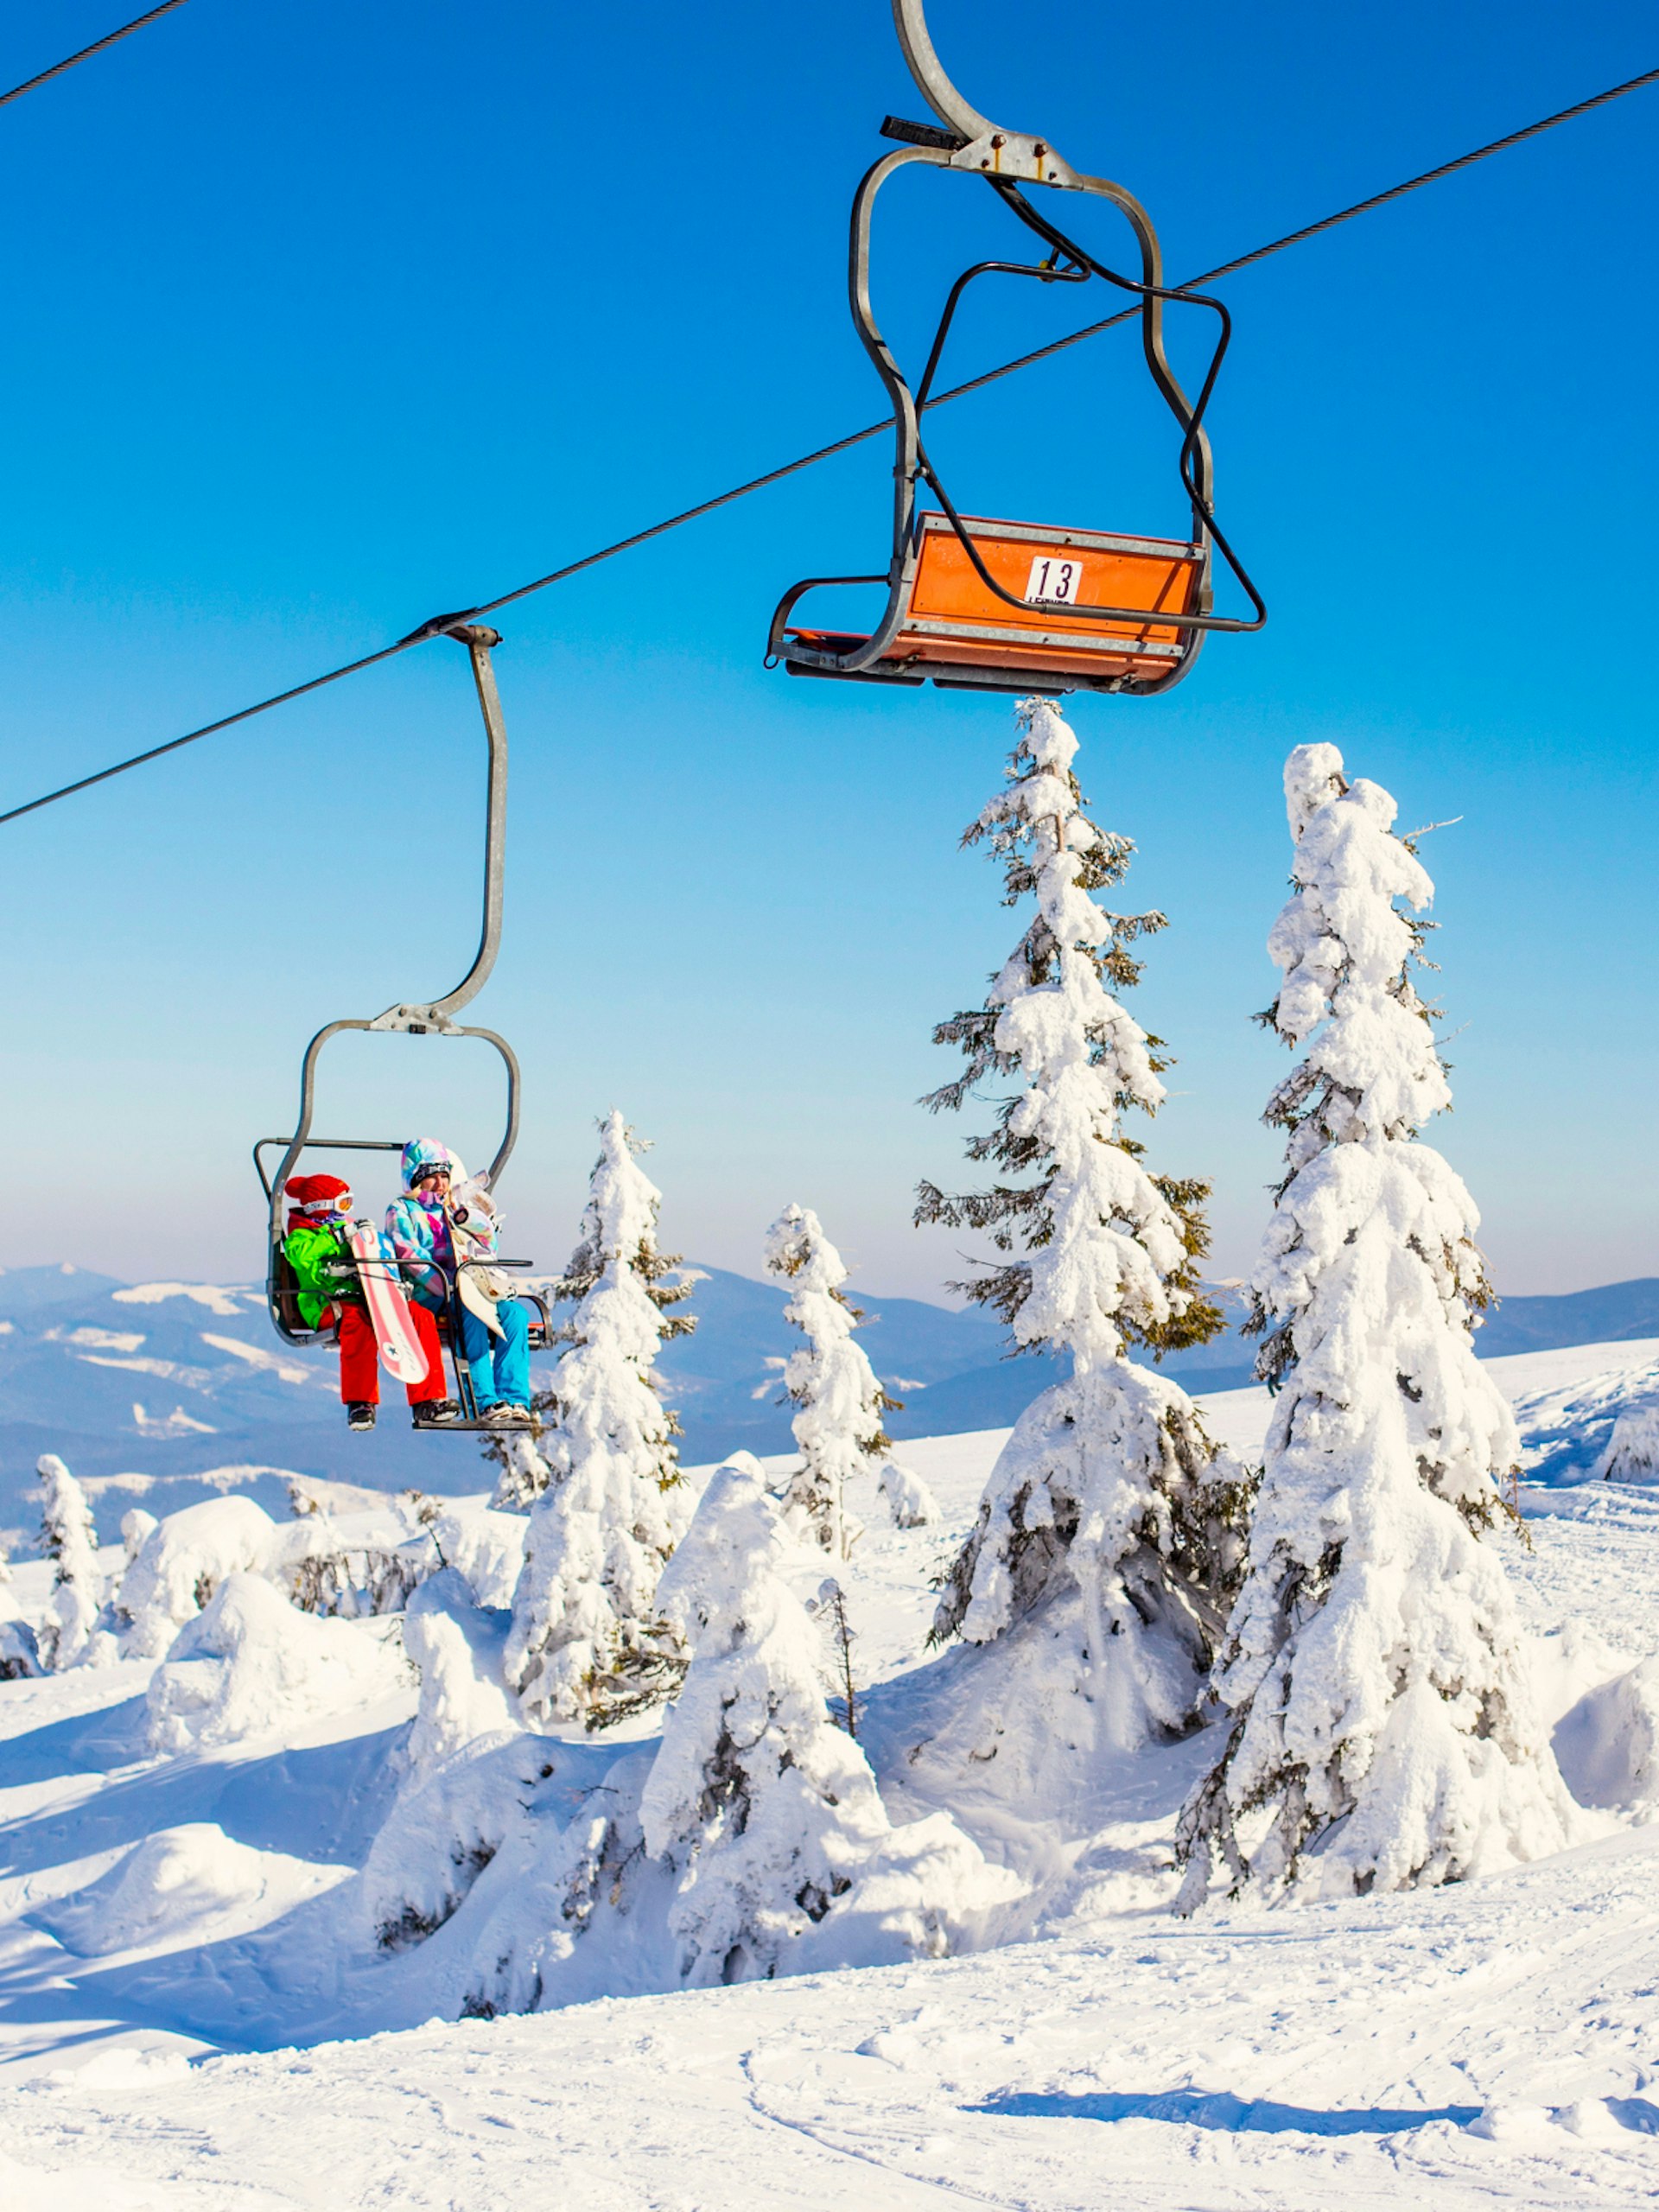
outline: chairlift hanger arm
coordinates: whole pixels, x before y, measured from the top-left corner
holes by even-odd
[[[935,51],[926,24],[923,0],[891,0],[895,29],[913,80],[941,121],[969,142],[990,132],[995,127],[964,99],[946,73]]]
[[[420,1032],[453,1028],[453,1016],[478,994],[491,973],[499,951],[503,922],[508,751],[505,721],[490,656],[500,640],[499,633],[486,626],[470,624],[463,616],[447,615],[432,618],[402,643],[412,643],[439,635],[451,636],[467,648],[486,733],[488,752],[484,897],[480,938],[472,966],[458,985],[443,996],[429,1002],[395,1004],[367,1025],[376,1029]]]

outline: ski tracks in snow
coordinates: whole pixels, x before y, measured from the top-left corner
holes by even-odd
[[[1441,2212],[1633,2204],[1658,2196],[1659,1940],[1650,1904],[1659,1836],[1639,1831],[1465,1889],[1265,1914],[1237,1911],[1179,1929],[1155,1916],[940,1964],[594,2004],[554,2015],[454,2024],[294,2052],[151,2067],[115,2053],[84,2071],[0,2094],[0,2154],[74,2176],[87,2149],[138,2196],[59,2193],[54,2212],[481,2212],[540,2200],[633,2212],[844,2212],[849,2204],[914,2212],[982,2204],[1024,2212],[1390,2212],[1414,2196]]]

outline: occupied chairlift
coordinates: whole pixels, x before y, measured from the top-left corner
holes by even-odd
[[[904,146],[874,162],[858,187],[852,213],[849,290],[855,325],[892,399],[897,445],[892,561],[887,575],[809,578],[786,592],[772,617],[766,661],[796,675],[992,690],[1081,690],[1144,696],[1168,690],[1190,671],[1208,631],[1255,631],[1266,622],[1265,605],[1213,518],[1211,453],[1202,423],[1230,334],[1230,317],[1221,301],[1163,284],[1160,245],[1147,211],[1120,185],[1072,170],[1045,140],[999,129],[964,101],[943,69],[928,36],[923,0],[892,0],[895,25],[911,73],[943,127],[887,118],[881,133]],[[1092,274],[1141,298],[1142,345],[1154,379],[1183,432],[1179,471],[1191,505],[1192,531],[1186,542],[997,521],[957,512],[928,457],[918,427],[958,303],[968,284],[988,272],[1082,283]],[[874,320],[869,285],[870,229],[875,193],[898,168],[918,163],[981,177],[1051,251],[1039,265],[990,260],[969,266],[950,289],[920,384],[913,394]],[[1020,188],[1031,185],[1101,196],[1126,215],[1139,245],[1142,276],[1136,281],[1106,267],[1039,212]],[[1218,338],[1196,404],[1189,403],[1166,359],[1161,318],[1166,300],[1200,306],[1218,316]],[[817,586],[887,583],[887,606],[872,634],[789,627],[798,601]],[[1218,549],[1255,610],[1251,620],[1212,612],[1212,547]],[[918,511],[920,483],[929,486],[942,511]]]
[[[494,965],[502,931],[507,759],[506,735],[490,655],[500,637],[492,629],[446,616],[433,619],[411,635],[415,639],[449,635],[467,647],[489,745],[484,906],[480,942],[472,968],[452,992],[431,1002],[397,1004],[373,1019],[343,1019],[329,1023],[312,1039],[304,1053],[298,1120],[291,1138],[263,1138],[253,1147],[254,1162],[268,1205],[267,1294],[270,1317],[279,1337],[295,1346],[333,1340],[335,1332],[307,1327],[299,1312],[297,1280],[283,1251],[284,1188],[304,1150],[331,1150],[401,1153],[404,1139],[326,1138],[311,1135],[316,1070],[322,1046],[345,1030],[482,1039],[496,1049],[507,1076],[507,1126],[489,1171],[491,1187],[497,1185],[517,1140],[519,1114],[519,1069],[511,1046],[493,1030],[461,1025],[453,1018],[481,988]],[[439,1335],[448,1349],[463,1419],[423,1433],[438,1434],[483,1431],[469,1369],[461,1352],[460,1305],[455,1269],[446,1269],[446,1308],[438,1317]],[[552,1337],[550,1311],[539,1292],[518,1294],[537,1313],[529,1330],[531,1349],[546,1349]],[[281,1146],[283,1154],[274,1175],[266,1174],[263,1154]],[[493,1267],[525,1269],[529,1261],[494,1260]]]

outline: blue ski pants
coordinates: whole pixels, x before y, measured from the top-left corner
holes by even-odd
[[[497,1310],[505,1334],[499,1338],[464,1305],[461,1309],[461,1349],[468,1364],[480,1413],[499,1402],[524,1406],[530,1405],[530,1387],[527,1309],[521,1304],[503,1300]]]

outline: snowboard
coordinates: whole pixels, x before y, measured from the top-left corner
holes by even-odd
[[[390,1375],[405,1385],[420,1383],[428,1376],[428,1360],[416,1336],[394,1264],[386,1257],[378,1232],[366,1218],[353,1223],[349,1236],[350,1249],[356,1260],[381,1363]]]

